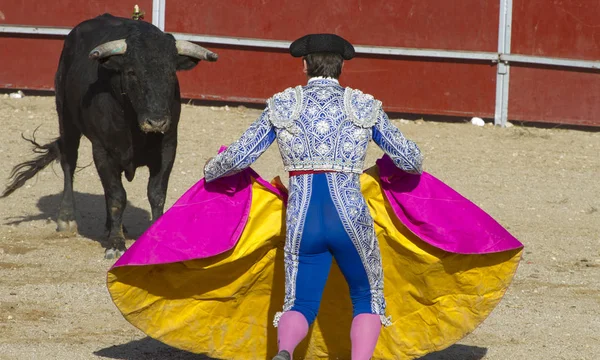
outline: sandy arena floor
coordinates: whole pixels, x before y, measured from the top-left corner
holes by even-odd
[[[468,124],[397,120],[398,124],[407,136],[417,142],[425,155],[425,169],[483,208],[526,245],[524,257],[514,281],[504,299],[489,318],[473,333],[451,348],[421,360],[525,360],[540,359],[596,360],[600,354],[600,142],[600,133],[560,129],[476,127]],[[62,172],[59,164],[54,164],[10,197],[0,200],[0,359],[201,359],[205,357],[173,349],[149,338],[126,322],[111,302],[105,286],[105,273],[112,263],[103,259],[103,250],[98,241],[102,236],[105,210],[101,185],[92,162],[90,143],[84,139],[80,151],[79,168],[75,178],[76,202],[80,236],[73,238],[60,238],[55,231],[55,219],[62,190]],[[241,107],[222,108],[184,105],[182,116],[177,161],[171,177],[167,203],[168,207],[202,176],[202,164],[222,145],[235,140],[260,111]],[[21,139],[21,132],[30,137],[35,128],[41,125],[35,136],[41,142],[49,141],[59,133],[53,96],[12,99],[0,94],[0,172],[4,186],[11,167],[33,156],[29,144]],[[126,183],[129,203],[124,221],[134,239],[148,226],[149,206],[146,197],[147,170],[139,169],[133,183]],[[268,180],[284,171],[274,145],[253,167]],[[370,165],[383,153],[372,144],[368,160]]]

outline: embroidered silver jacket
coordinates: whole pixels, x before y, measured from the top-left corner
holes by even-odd
[[[372,140],[388,154],[399,168],[411,173],[422,173],[422,156],[416,144],[405,138],[399,129],[390,122],[379,101],[372,96],[350,88],[342,88],[335,79],[312,78],[307,85],[288,89],[275,95],[267,101],[267,106],[259,118],[248,128],[244,134],[225,151],[213,158],[205,167],[205,179],[209,182],[220,177],[234,174],[251,165],[273,142],[277,140],[286,171],[303,170],[330,170],[360,174],[363,171],[368,142]]]
[[[372,218],[360,188],[360,178],[363,168],[368,142],[372,139],[390,156],[399,168],[412,173],[422,173],[422,156],[415,143],[406,139],[397,127],[391,124],[380,103],[371,96],[356,90],[341,87],[335,79],[311,79],[307,86],[287,89],[269,99],[265,110],[261,115],[235,143],[208,163],[205,168],[205,180],[209,181],[238,172],[252,164],[273,142],[277,140],[286,170],[335,170],[327,175],[329,190],[341,220],[358,252],[370,283],[372,313],[380,315],[382,323],[388,327],[392,320],[386,316],[386,305],[383,289],[383,269],[379,247]],[[283,312],[293,308],[296,297],[296,283],[299,261],[299,250],[312,189],[312,174],[290,177],[289,197],[286,215],[286,242],[285,246],[286,290]],[[277,326],[282,313],[275,315],[274,325]]]

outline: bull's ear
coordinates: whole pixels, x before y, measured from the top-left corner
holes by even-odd
[[[201,60],[190,57],[183,55],[177,55],[177,71],[184,70],[190,70],[194,68],[198,63]]]
[[[99,65],[109,70],[116,71],[120,71],[123,69],[124,65],[124,57],[121,55],[113,55],[115,56],[111,56],[104,58],[96,60],[97,62],[98,60]]]

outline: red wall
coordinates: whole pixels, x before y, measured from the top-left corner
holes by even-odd
[[[549,1],[545,0],[515,0],[513,5],[512,52],[516,54],[568,58],[583,60],[600,60],[600,1],[574,0]],[[600,125],[600,72],[577,69],[553,68],[540,66],[536,67],[512,64],[511,69],[509,107],[509,118],[517,120],[540,121],[554,123],[564,123],[580,125]]]
[[[261,2],[238,0],[223,2],[201,0],[192,2],[167,2],[166,31],[172,32],[292,41],[308,33],[330,32],[337,33],[356,45],[364,45],[480,51],[494,51],[497,47],[498,1],[476,0],[453,2],[435,0],[387,1],[343,0],[326,1],[297,1],[265,0]],[[360,56],[345,63],[341,84],[363,89],[382,100],[387,111],[493,117],[495,102],[495,68],[489,64],[457,63],[409,58]],[[301,71],[301,61],[292,57],[285,52],[261,51],[248,48],[217,49],[209,44],[204,44],[220,54],[219,62],[181,76],[183,96],[262,102],[275,92],[306,81]]]
[[[78,23],[90,18],[106,13],[111,13],[118,16],[128,17],[132,14],[135,4],[138,4],[142,10],[146,12],[145,20],[151,22],[152,10],[152,0],[90,0],[86,1],[76,0],[3,0],[0,4],[0,10],[4,15],[4,20],[0,15],[0,24],[34,25],[41,26],[49,26],[72,27]]]
[[[498,0],[466,0],[456,1],[422,0],[389,1],[381,0],[337,0],[319,1],[267,0],[257,1],[239,0],[217,1],[208,0],[180,1],[167,0],[166,31],[291,41],[307,33],[332,32],[342,35],[354,44],[460,50],[497,51]]]
[[[58,37],[0,34],[0,88],[19,89],[54,90],[54,78],[63,44],[63,37]],[[138,4],[146,12],[145,20],[152,22],[152,0],[109,0],[95,1],[63,0],[42,1],[30,0],[3,0],[0,4],[0,25],[19,25],[65,27],[70,28],[87,19],[109,12],[119,16],[130,17],[133,11],[134,5]]]
[[[452,1],[438,0],[374,1],[356,0],[306,1],[278,0],[182,1],[166,0],[166,31],[171,32],[291,41],[307,33],[330,32],[341,35],[357,45],[497,52],[499,0],[474,0]],[[360,55],[345,64],[341,83],[370,93],[382,100],[387,111],[440,115],[493,117],[495,109],[496,66],[490,63],[449,61],[421,58]],[[202,63],[192,71],[180,73],[183,96],[201,99],[261,103],[275,92],[304,82],[300,60],[291,57],[283,50],[201,44],[218,53],[220,57],[216,63]],[[509,119],[589,125],[600,125],[600,80],[600,74],[569,69],[524,66],[513,63],[511,67],[509,107]],[[562,57],[595,60],[600,58],[600,28],[596,24],[600,14],[600,2],[567,0],[549,2],[544,0],[514,0],[512,52],[518,54]],[[0,88],[52,90],[54,74],[62,45],[62,37],[18,36],[0,34]],[[107,12],[129,18],[136,3],[146,12],[146,21],[152,21],[152,0],[115,0],[82,2],[77,0],[38,1],[34,0],[9,0],[8,6],[0,5],[0,24],[17,24],[71,27],[88,18]]]

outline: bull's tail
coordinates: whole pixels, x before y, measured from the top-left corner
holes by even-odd
[[[6,197],[25,184],[26,181],[30,179],[52,162],[58,159],[60,155],[59,139],[58,138],[53,142],[43,145],[38,144],[34,139],[27,139],[22,134],[22,138],[34,145],[33,151],[39,155],[35,159],[16,165],[13,169],[9,177],[10,182],[5,189],[0,198]]]

